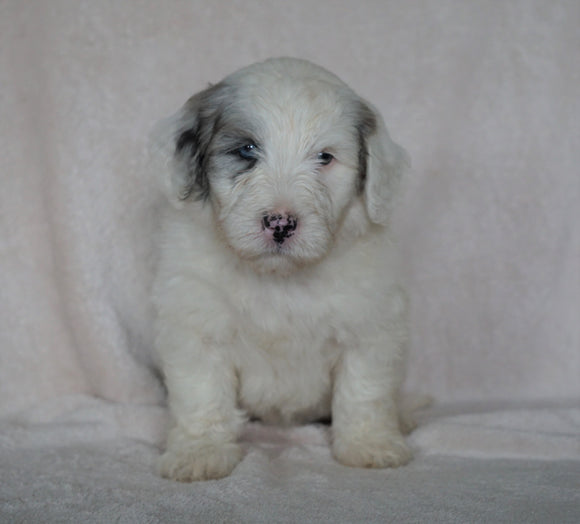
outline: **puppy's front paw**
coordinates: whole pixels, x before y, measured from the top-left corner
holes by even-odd
[[[229,475],[242,458],[242,448],[234,442],[215,441],[208,438],[170,439],[166,452],[160,457],[159,464],[160,473],[163,477],[182,482],[188,482],[202,480],[218,479]]]
[[[411,460],[412,456],[412,452],[401,435],[394,433],[390,433],[386,435],[383,433],[380,438],[364,436],[350,437],[335,435],[333,440],[332,449],[333,454],[337,461],[345,465],[353,467],[372,468],[378,468],[397,467],[405,464]]]

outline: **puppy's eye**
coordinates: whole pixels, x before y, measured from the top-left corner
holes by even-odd
[[[327,152],[324,151],[317,154],[317,162],[321,165],[328,165],[333,161],[334,157],[333,155]]]
[[[236,150],[236,152],[242,159],[247,160],[257,160],[257,147],[254,143],[250,143],[243,146]]]

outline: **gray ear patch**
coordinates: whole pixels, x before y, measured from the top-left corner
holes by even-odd
[[[196,128],[192,128],[182,131],[179,135],[176,142],[175,152],[176,156],[181,157],[187,173],[185,186],[180,191],[179,198],[184,201],[195,194],[196,200],[207,200],[209,196],[209,179],[205,160],[206,156],[205,149],[202,143],[200,134]]]
[[[232,89],[223,82],[212,86],[191,97],[183,107],[182,112],[181,125],[176,134],[175,147],[175,155],[182,163],[182,169],[186,170],[183,187],[179,190],[179,198],[184,201],[192,196],[197,200],[207,200],[210,194],[209,169],[210,146],[216,134],[221,127],[220,123],[226,105],[230,104],[233,97]]]
[[[408,156],[405,151],[391,140],[383,120],[377,110],[369,102],[361,101],[358,110],[358,130],[360,144],[359,151],[359,189],[364,193],[368,215],[371,222],[384,225],[388,223],[392,206],[393,199],[397,192],[401,176],[408,168],[409,163]]]
[[[366,184],[368,164],[368,150],[367,141],[369,137],[376,132],[377,126],[376,118],[374,113],[364,102],[359,102],[357,130],[359,144],[358,157],[358,177],[356,189],[359,195],[363,193]]]

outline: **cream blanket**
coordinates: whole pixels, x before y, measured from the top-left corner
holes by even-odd
[[[0,522],[475,522],[577,522],[580,514],[580,95],[580,4],[574,0],[452,1],[212,1],[42,1],[0,0]],[[248,454],[230,479],[184,486],[157,478],[153,466],[164,434],[164,396],[151,355],[149,287],[157,212],[163,197],[144,169],[145,136],[155,121],[175,110],[191,94],[244,64],[275,55],[303,56],[331,69],[380,108],[395,140],[408,148],[414,164],[395,220],[411,295],[413,343],[408,388],[433,394],[437,405],[420,414],[421,425],[411,438],[417,459],[399,470],[364,471],[345,468],[331,461],[326,427],[316,426],[284,430],[249,424],[244,439]]]

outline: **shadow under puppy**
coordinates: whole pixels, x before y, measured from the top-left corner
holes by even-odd
[[[166,208],[161,238],[161,256],[153,293],[157,309],[156,345],[166,382],[174,424],[159,464],[162,476],[181,481],[219,478],[228,475],[243,457],[237,438],[248,416],[273,424],[300,424],[331,416],[332,453],[339,462],[349,466],[381,468],[405,464],[412,456],[402,435],[413,423],[400,418],[397,394],[403,378],[407,339],[406,300],[398,280],[389,233],[390,205],[408,157],[389,137],[380,115],[336,76],[306,61],[282,57],[251,65],[192,97],[178,113],[161,123],[156,130],[156,156],[173,205]]]

